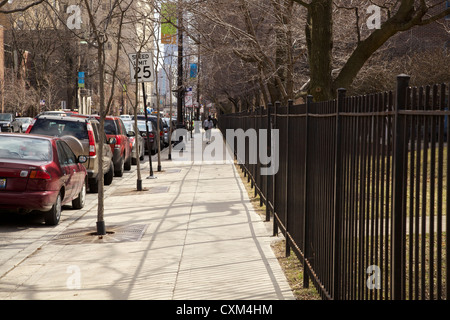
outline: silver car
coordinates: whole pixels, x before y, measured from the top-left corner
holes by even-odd
[[[133,120],[129,121],[124,120],[123,122],[125,126],[130,142],[132,145],[132,164],[136,164],[137,162],[137,158],[138,158],[137,154],[139,154],[139,161],[144,159],[145,149],[145,143],[144,139],[140,133],[136,133],[135,130],[134,126],[134,122]],[[139,148],[138,150],[136,149]],[[139,149],[139,153],[138,152]]]

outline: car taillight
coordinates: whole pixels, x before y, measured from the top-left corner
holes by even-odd
[[[30,173],[29,178],[32,179],[42,179],[49,180],[51,179],[51,175],[46,171],[42,170],[32,170]]]
[[[121,143],[121,137],[118,135],[115,136],[116,140],[116,144],[115,147],[118,148],[120,147]]]
[[[91,124],[89,123],[88,122],[87,127],[89,142],[89,156],[94,156],[96,155],[96,151],[94,135],[93,129]]]
[[[149,138],[154,138],[154,134],[153,133],[149,133]]]
[[[36,121],[36,120],[37,119],[33,118],[26,131],[24,132],[26,133],[30,133],[31,130]]]

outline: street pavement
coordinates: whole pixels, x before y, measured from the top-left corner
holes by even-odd
[[[97,194],[88,194],[86,206],[81,210],[64,209],[61,223],[55,227],[47,227],[32,219],[6,220],[0,227],[0,299],[13,299],[54,300],[58,299],[103,300],[294,300],[293,294],[269,244],[279,238],[271,236],[270,227],[253,209],[244,186],[232,161],[220,161],[209,157],[212,149],[216,154],[222,145],[220,131],[213,129],[213,144],[202,142],[202,133],[195,133],[193,139],[185,142],[183,153],[172,150],[172,160],[168,160],[168,147],[161,154],[161,172],[157,171],[157,156],[153,156],[154,179],[148,179],[150,170],[148,160],[140,162],[143,191],[136,191],[137,171],[135,166],[121,178],[115,178],[113,184],[106,187],[104,216],[108,234],[101,239],[95,234],[97,217]]]

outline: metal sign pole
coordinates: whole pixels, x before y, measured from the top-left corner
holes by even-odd
[[[144,110],[146,127],[147,143],[149,157],[150,175],[147,179],[152,179],[156,178],[153,174],[152,162],[151,155],[151,148],[149,138],[150,140],[148,124],[147,105],[145,89],[145,84],[143,81],[142,83],[143,96],[144,104]]]

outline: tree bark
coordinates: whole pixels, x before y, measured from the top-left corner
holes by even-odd
[[[332,88],[332,77],[331,73],[332,69],[333,28],[332,11],[333,4],[331,0],[313,0],[308,7],[308,19],[306,27],[306,32],[310,73],[310,92],[316,101],[323,101],[332,99],[334,95]]]

